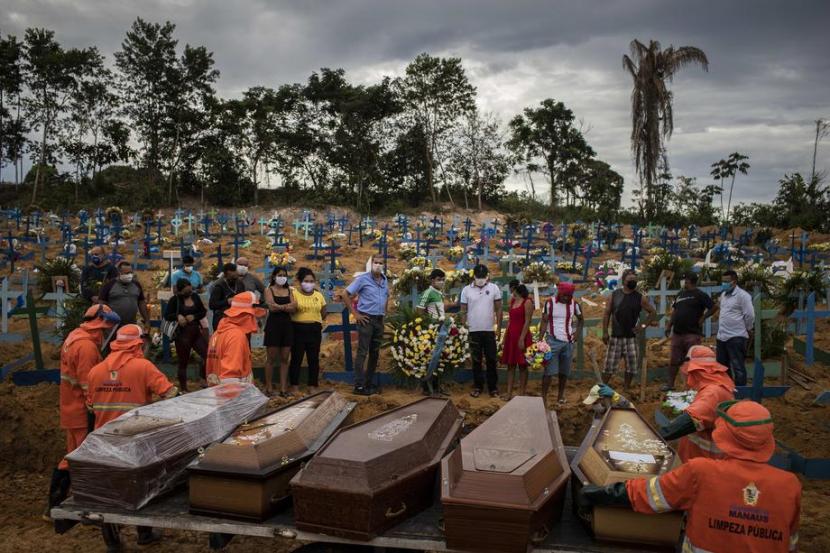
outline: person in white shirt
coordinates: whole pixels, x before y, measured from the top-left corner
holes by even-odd
[[[582,330],[583,319],[582,310],[578,302],[574,298],[575,286],[568,282],[562,282],[557,287],[556,294],[545,302],[539,333],[539,341],[545,339],[551,350],[552,355],[545,368],[542,383],[542,398],[546,405],[548,391],[553,376],[558,376],[558,395],[557,400],[560,405],[565,403],[565,389],[571,366],[574,346],[577,339]]]
[[[749,339],[753,332],[755,317],[751,294],[737,286],[737,273],[731,269],[723,273],[721,286],[722,290],[718,306],[718,328],[716,344],[716,356],[717,362],[729,368],[730,374],[737,387],[747,385],[747,375],[745,365],[745,360]]]
[[[474,383],[471,397],[478,397],[482,392],[485,380],[482,371],[482,356],[486,364],[486,378],[488,390],[491,397],[498,397],[497,356],[497,342],[501,337],[502,297],[499,287],[489,281],[488,276],[489,272],[486,266],[479,264],[473,270],[474,281],[463,289],[460,297],[461,317],[468,325]]]

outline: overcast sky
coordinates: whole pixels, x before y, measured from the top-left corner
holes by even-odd
[[[774,196],[780,176],[797,170],[809,175],[816,118],[830,118],[830,0],[749,1],[591,0],[548,1],[490,0],[291,0],[0,0],[0,33],[21,35],[27,26],[52,28],[63,45],[80,47],[95,45],[111,60],[131,22],[138,16],[154,22],[173,21],[180,44],[205,45],[213,53],[220,73],[219,94],[228,98],[251,86],[303,82],[314,69],[343,67],[352,81],[370,83],[385,75],[397,75],[419,53],[460,56],[477,91],[480,108],[497,114],[504,123],[523,108],[550,97],[563,101],[588,128],[587,138],[599,156],[626,177],[626,196],[635,185],[630,150],[630,78],[621,68],[621,58],[633,38],[659,40],[663,46],[693,45],[705,50],[710,62],[709,73],[689,66],[673,82],[675,130],[668,149],[673,175],[697,176],[702,184],[710,182],[709,165],[735,151],[750,155],[751,171],[736,182],[735,195],[740,201],[768,201]],[[830,170],[830,137],[819,147],[818,168]]]

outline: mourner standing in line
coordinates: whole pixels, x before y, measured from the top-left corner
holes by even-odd
[[[291,359],[289,369],[289,379],[294,393],[299,393],[300,370],[304,355],[308,365],[308,387],[310,393],[314,393],[318,385],[320,368],[319,358],[322,339],[322,327],[326,312],[326,300],[322,293],[316,289],[316,278],[312,270],[306,267],[300,267],[297,273],[296,280],[301,288],[293,294],[296,308],[291,315],[293,330],[293,341],[291,349]]]
[[[438,268],[434,268],[429,276],[430,286],[421,295],[417,308],[421,312],[425,313],[434,320],[443,322],[445,318],[445,308],[443,291],[446,277],[445,272]],[[440,387],[440,382],[439,375],[436,371],[431,378],[431,383],[425,377],[421,383],[422,391],[424,395],[431,395],[430,384],[432,385],[432,393],[440,395],[444,394]]]
[[[265,291],[264,299],[269,312],[264,329],[264,343],[267,353],[265,381],[265,392],[270,396],[273,392],[273,372],[278,359],[280,364],[279,385],[279,395],[284,398],[289,397],[288,386],[288,379],[290,356],[294,339],[293,324],[291,320],[291,314],[297,309],[297,303],[295,297],[296,292],[288,285],[288,273],[284,267],[274,267],[269,284]]]
[[[374,374],[377,368],[384,331],[384,320],[389,294],[388,281],[384,273],[384,264],[373,256],[371,260],[371,270],[358,276],[346,289],[348,300],[345,304],[351,310],[358,327],[358,349],[354,369],[354,394],[371,395],[377,391],[373,383]],[[356,311],[352,308],[351,304],[357,296]]]
[[[502,340],[502,353],[501,362],[507,366],[507,384],[506,401],[511,400],[513,393],[513,386],[516,368],[519,372],[519,395],[526,395],[528,372],[525,354],[526,350],[532,343],[532,335],[530,328],[534,310],[533,301],[529,299],[529,292],[526,286],[519,283],[512,291],[509,302],[508,317],[508,327]]]
[[[143,287],[135,277],[132,266],[128,261],[121,261],[118,265],[119,274],[117,279],[110,281],[101,288],[99,301],[109,306],[120,318],[122,325],[137,323],[137,314],[141,315],[145,333],[149,333],[150,325],[150,319]]]
[[[208,384],[212,386],[225,382],[253,382],[251,349],[248,336],[258,330],[257,319],[263,317],[268,313],[265,309],[254,307],[259,302],[255,292],[244,291],[233,296],[229,306],[209,342],[206,371]]]
[[[265,288],[261,279],[255,274],[250,271],[250,261],[245,257],[239,257],[236,261],[237,272],[238,276],[244,287],[244,291],[253,291],[258,293],[260,299],[263,298]]]
[[[482,372],[482,357],[486,365],[486,384],[491,397],[498,397],[497,352],[497,344],[501,336],[502,304],[501,291],[498,286],[488,281],[489,271],[485,265],[479,264],[473,268],[474,281],[462,289],[460,299],[462,320],[468,325],[474,383],[471,397],[479,397],[485,385],[485,378]]]
[[[170,281],[171,285],[174,289],[179,280],[184,279],[190,282],[194,292],[198,294],[203,290],[204,284],[201,274],[194,268],[194,258],[189,255],[185,255],[182,259],[182,267],[179,269],[173,272]]]
[[[795,475],[767,464],[776,449],[773,420],[768,410],[760,404],[747,400],[723,402],[719,405],[712,435],[715,444],[724,454],[724,459],[695,458],[660,476],[618,482],[606,486],[586,485],[580,491],[576,500],[581,509],[587,509],[594,505],[629,507],[638,513],[653,514],[679,510],[686,511],[685,532],[681,549],[685,552],[717,552],[786,553],[797,551],[801,496],[801,484]]]
[[[577,338],[582,331],[583,319],[581,306],[574,297],[575,285],[569,282],[560,282],[557,287],[555,296],[548,299],[544,305],[539,334],[539,341],[546,340],[552,355],[545,367],[542,382],[542,398],[547,406],[547,396],[551,381],[554,376],[558,378],[557,401],[561,406],[566,402],[565,391],[567,380],[571,369],[574,346]]]
[[[218,329],[220,322],[226,311],[230,306],[231,298],[245,291],[244,285],[238,277],[236,264],[232,263],[227,263],[223,265],[223,274],[216,281],[212,283],[209,298],[209,307],[212,311],[213,317],[212,323],[214,332]]]
[[[206,316],[206,309],[199,295],[193,293],[193,287],[189,280],[181,279],[176,282],[176,294],[168,301],[164,315],[166,321],[176,321],[178,325],[174,341],[177,355],[179,388],[182,392],[188,392],[187,375],[187,370],[192,350],[195,350],[199,358],[199,372],[203,387],[206,381],[207,339],[202,330],[200,321]]]
[[[94,425],[94,420],[87,406],[88,374],[93,367],[102,361],[101,351],[106,335],[121,320],[108,306],[97,304],[88,308],[84,314],[83,321],[78,328],[69,333],[62,345],[60,363],[60,426],[66,433],[66,452],[70,453],[79,447]],[[48,510],[59,504],[67,497],[70,484],[69,466],[66,459],[62,459],[57,468],[53,472],[49,491]]]
[[[138,325],[129,324],[119,329],[115,339],[110,345],[111,352],[105,360],[91,369],[88,376],[88,401],[95,415],[95,430],[133,409],[150,403],[154,394],[166,400],[177,395],[178,390],[153,363],[144,358],[142,329]],[[119,527],[113,524],[103,524],[102,533],[108,552],[121,552],[121,545]],[[137,544],[146,545],[160,541],[162,534],[150,528],[139,526]]]
[[[677,373],[691,347],[702,343],[703,331],[703,321],[714,313],[714,303],[710,296],[697,288],[698,277],[697,273],[687,273],[684,280],[683,288],[673,303],[671,315],[666,328],[666,337],[671,336],[671,352],[668,379],[661,391],[670,391],[674,389]]]
[[[718,362],[728,367],[736,386],[744,386],[747,382],[745,363],[748,342],[753,333],[755,317],[751,294],[737,286],[737,273],[731,269],[723,273],[721,287],[722,291],[718,305],[718,328],[716,344],[716,352]]]
[[[118,277],[118,271],[105,254],[104,249],[100,246],[95,246],[89,250],[89,264],[83,268],[80,279],[81,295],[91,303],[98,303],[100,291],[104,285]]]
[[[603,373],[603,379],[607,384],[613,376],[617,369],[621,358],[625,358],[626,367],[624,375],[624,383],[625,389],[629,389],[632,381],[638,370],[639,356],[637,340],[637,335],[645,329],[656,317],[656,311],[645,296],[637,291],[637,280],[635,271],[628,269],[623,274],[623,285],[621,289],[616,289],[607,300],[603,318],[603,329],[602,338],[607,347]],[[650,317],[646,323],[640,325],[639,318],[642,310],[646,310]],[[611,333],[609,334],[609,321],[611,325]]]

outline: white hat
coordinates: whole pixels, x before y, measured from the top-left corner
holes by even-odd
[[[599,395],[600,385],[594,385],[590,390],[587,399],[583,400],[583,404],[588,405],[593,405],[596,401],[600,399],[600,393]]]

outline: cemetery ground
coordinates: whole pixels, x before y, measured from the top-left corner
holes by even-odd
[[[29,387],[17,387],[9,380],[0,384],[0,551],[101,551],[105,550],[97,528],[78,526],[63,536],[55,535],[50,524],[41,520],[51,471],[63,453],[64,435],[58,427],[58,385],[45,383]],[[807,367],[789,338],[787,345],[789,366],[809,376],[808,389],[794,385],[783,397],[764,400],[776,423],[775,435],[779,440],[805,456],[830,459],[830,418],[828,408],[812,404],[819,392],[830,389],[830,367],[819,362]],[[801,478],[803,486],[800,551],[810,552],[830,551],[830,481]],[[594,382],[585,378],[569,381],[566,406],[556,406],[565,445],[579,445],[591,421],[592,413],[580,401]],[[381,395],[366,397],[353,396],[350,385],[323,380],[322,385],[334,388],[358,404],[354,415],[355,422],[422,397],[418,388],[385,386]],[[453,403],[464,413],[467,429],[477,426],[505,403],[502,399],[469,397],[470,383],[446,385]],[[0,366],[21,358],[33,350],[27,320],[15,317],[9,321],[9,332],[21,335],[20,340],[0,343]],[[193,532],[165,531],[165,541],[148,551],[187,553],[207,550],[207,535]],[[236,537],[226,550],[232,552],[272,551],[286,553],[301,545],[291,540]],[[633,401],[650,421],[663,400],[659,381],[647,384],[644,402],[639,402],[639,386],[626,394],[618,377],[612,384]],[[362,270],[368,256],[379,250],[368,240],[363,246],[342,246],[340,261],[346,269],[345,279],[348,283],[353,272]],[[324,372],[343,372],[344,366],[343,342],[335,338],[324,343],[321,365]],[[268,238],[251,231],[251,244],[239,253],[248,256],[257,269],[272,248]],[[669,341],[655,338],[647,343],[649,368],[668,366]],[[324,261],[305,261],[310,242],[287,229],[297,262],[293,268],[307,264],[316,270]],[[150,280],[168,265],[166,260],[150,260],[150,270],[139,272],[139,280],[154,295],[156,286]],[[817,320],[815,345],[830,352],[830,319]],[[58,367],[59,343],[42,342],[45,367]],[[605,348],[594,334],[585,339],[586,356],[590,351],[601,364]],[[587,296],[594,305],[584,303],[587,318],[600,318],[604,297]],[[125,551],[143,550],[135,545],[135,529],[124,528]],[[408,265],[389,250],[389,268],[398,275]],[[216,252],[216,245],[204,244],[202,273],[216,260],[207,256]],[[478,224],[499,216],[498,212],[468,214]],[[43,334],[54,329],[54,320],[42,317],[37,325]],[[280,211],[286,222],[300,218],[302,210]],[[390,365],[391,355],[386,348],[381,354],[381,371]],[[59,253],[59,233],[47,250],[50,257]],[[153,319],[159,317],[160,305],[153,295],[150,301]],[[782,245],[792,236],[792,229],[776,233]],[[530,380],[529,394],[540,394],[540,381]],[[264,358],[262,349],[254,352],[254,366],[262,366]],[[619,254],[603,253],[596,260],[619,259]],[[33,369],[33,361],[22,364],[17,370]],[[767,385],[792,384],[768,378]],[[331,314],[327,322],[335,325],[340,318]],[[487,263],[498,274],[497,261]],[[504,373],[499,374],[502,393],[504,389]],[[453,265],[440,260],[441,267],[449,268]],[[273,398],[272,406],[287,400]],[[78,264],[83,263],[83,253],[79,251]],[[227,260],[234,255],[222,249]],[[132,260],[129,247],[124,256]]]

